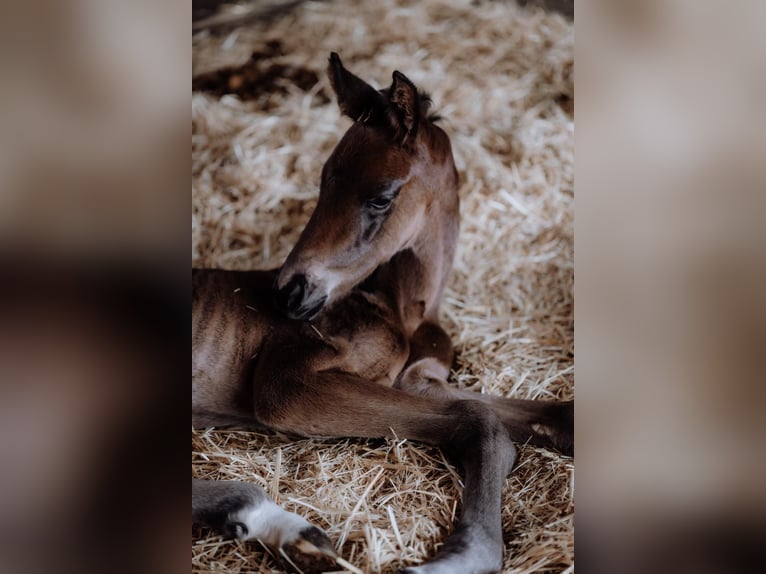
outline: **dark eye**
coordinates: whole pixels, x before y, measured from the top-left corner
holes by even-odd
[[[367,206],[373,211],[380,212],[387,210],[391,205],[394,197],[378,196],[373,198],[367,202]]]

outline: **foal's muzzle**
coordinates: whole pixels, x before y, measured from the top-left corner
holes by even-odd
[[[278,307],[291,319],[303,320],[308,320],[314,317],[322,308],[327,298],[325,295],[318,295],[306,279],[305,275],[301,274],[294,275],[282,288],[276,288],[276,302]]]

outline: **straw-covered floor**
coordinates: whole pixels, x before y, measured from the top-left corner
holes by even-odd
[[[329,53],[338,50],[347,67],[379,88],[387,84],[396,68],[430,93],[452,142],[461,179],[462,227],[455,266],[442,306],[442,319],[457,348],[453,384],[483,392],[523,398],[573,399],[573,51],[573,25],[558,15],[519,7],[511,2],[347,0],[334,2],[307,2],[269,22],[257,22],[219,34],[197,33],[193,38],[194,75],[244,63],[256,52],[249,71],[222,80],[241,95],[221,95],[221,75],[199,77],[192,105],[193,264],[239,269],[277,267],[291,248],[316,201],[321,165],[351,121],[340,117],[324,71]],[[366,572],[390,572],[433,555],[451,529],[460,507],[461,478],[437,450],[401,440],[296,440],[241,431],[196,430],[192,434],[192,469],[195,477],[246,480],[263,485],[275,499],[326,530],[347,560]],[[524,445],[515,471],[505,483],[503,515],[506,573],[570,572],[574,569],[573,498],[573,460]],[[257,543],[231,543],[200,529],[193,532],[193,572],[275,572],[279,569]]]

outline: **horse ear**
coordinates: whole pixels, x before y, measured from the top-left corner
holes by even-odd
[[[417,132],[420,112],[420,97],[414,84],[399,71],[394,71],[392,84],[388,92],[389,106],[390,110],[389,119],[393,127],[401,137],[402,144],[414,138]]]
[[[378,115],[383,111],[385,104],[383,96],[371,86],[347,70],[343,65],[337,53],[332,52],[329,59],[328,74],[340,108],[341,112],[355,121],[367,122],[374,116]]]

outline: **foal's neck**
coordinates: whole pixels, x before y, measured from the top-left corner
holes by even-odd
[[[443,291],[453,264],[459,230],[459,209],[458,174],[456,169],[449,139],[445,132],[431,122],[427,122],[423,137],[430,165],[429,169],[432,200],[428,204],[425,222],[419,234],[412,243],[413,253],[423,268],[422,281],[413,297],[424,302],[423,319],[438,323],[438,311]]]
[[[440,213],[431,214],[432,220],[413,243],[412,248],[413,256],[418,262],[422,272],[416,276],[419,280],[419,284],[403,294],[410,298],[410,304],[414,300],[423,301],[423,318],[431,321],[438,322],[438,312],[442,294],[451,271],[456,247],[459,224],[456,206],[438,206]]]

